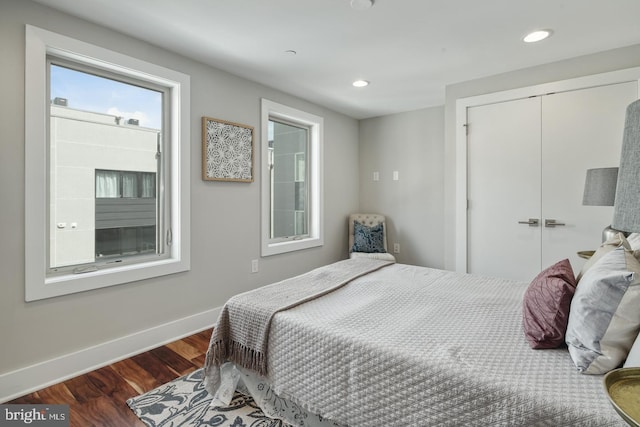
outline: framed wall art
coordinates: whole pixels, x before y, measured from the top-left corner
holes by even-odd
[[[254,152],[254,144],[253,140],[254,128],[250,126],[208,117],[202,117],[202,179],[212,181],[253,182],[254,178],[253,170],[254,166],[253,156]]]

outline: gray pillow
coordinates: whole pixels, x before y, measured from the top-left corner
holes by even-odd
[[[622,245],[600,258],[585,274],[580,281],[571,304],[566,339],[571,357],[579,371],[586,374],[603,374],[620,366],[625,360],[640,328],[640,263],[629,249],[625,239]]]

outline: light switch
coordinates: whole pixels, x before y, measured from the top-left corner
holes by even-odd
[[[393,180],[395,181],[399,180],[399,172],[397,171],[393,171]]]
[[[379,181],[379,173],[380,172],[377,171],[373,172],[373,181]]]

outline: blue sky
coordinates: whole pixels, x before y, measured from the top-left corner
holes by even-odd
[[[50,77],[51,81],[51,99],[58,97],[66,98],[68,102],[68,107],[78,109],[124,117],[125,120],[131,118],[138,119],[141,126],[157,129],[161,129],[162,93],[109,79],[55,65],[51,65]]]

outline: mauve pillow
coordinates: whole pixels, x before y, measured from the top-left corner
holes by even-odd
[[[531,348],[538,349],[556,348],[564,344],[572,297],[575,293],[576,281],[569,259],[565,259],[540,272],[529,285],[524,295],[523,302],[523,325],[525,336]]]

